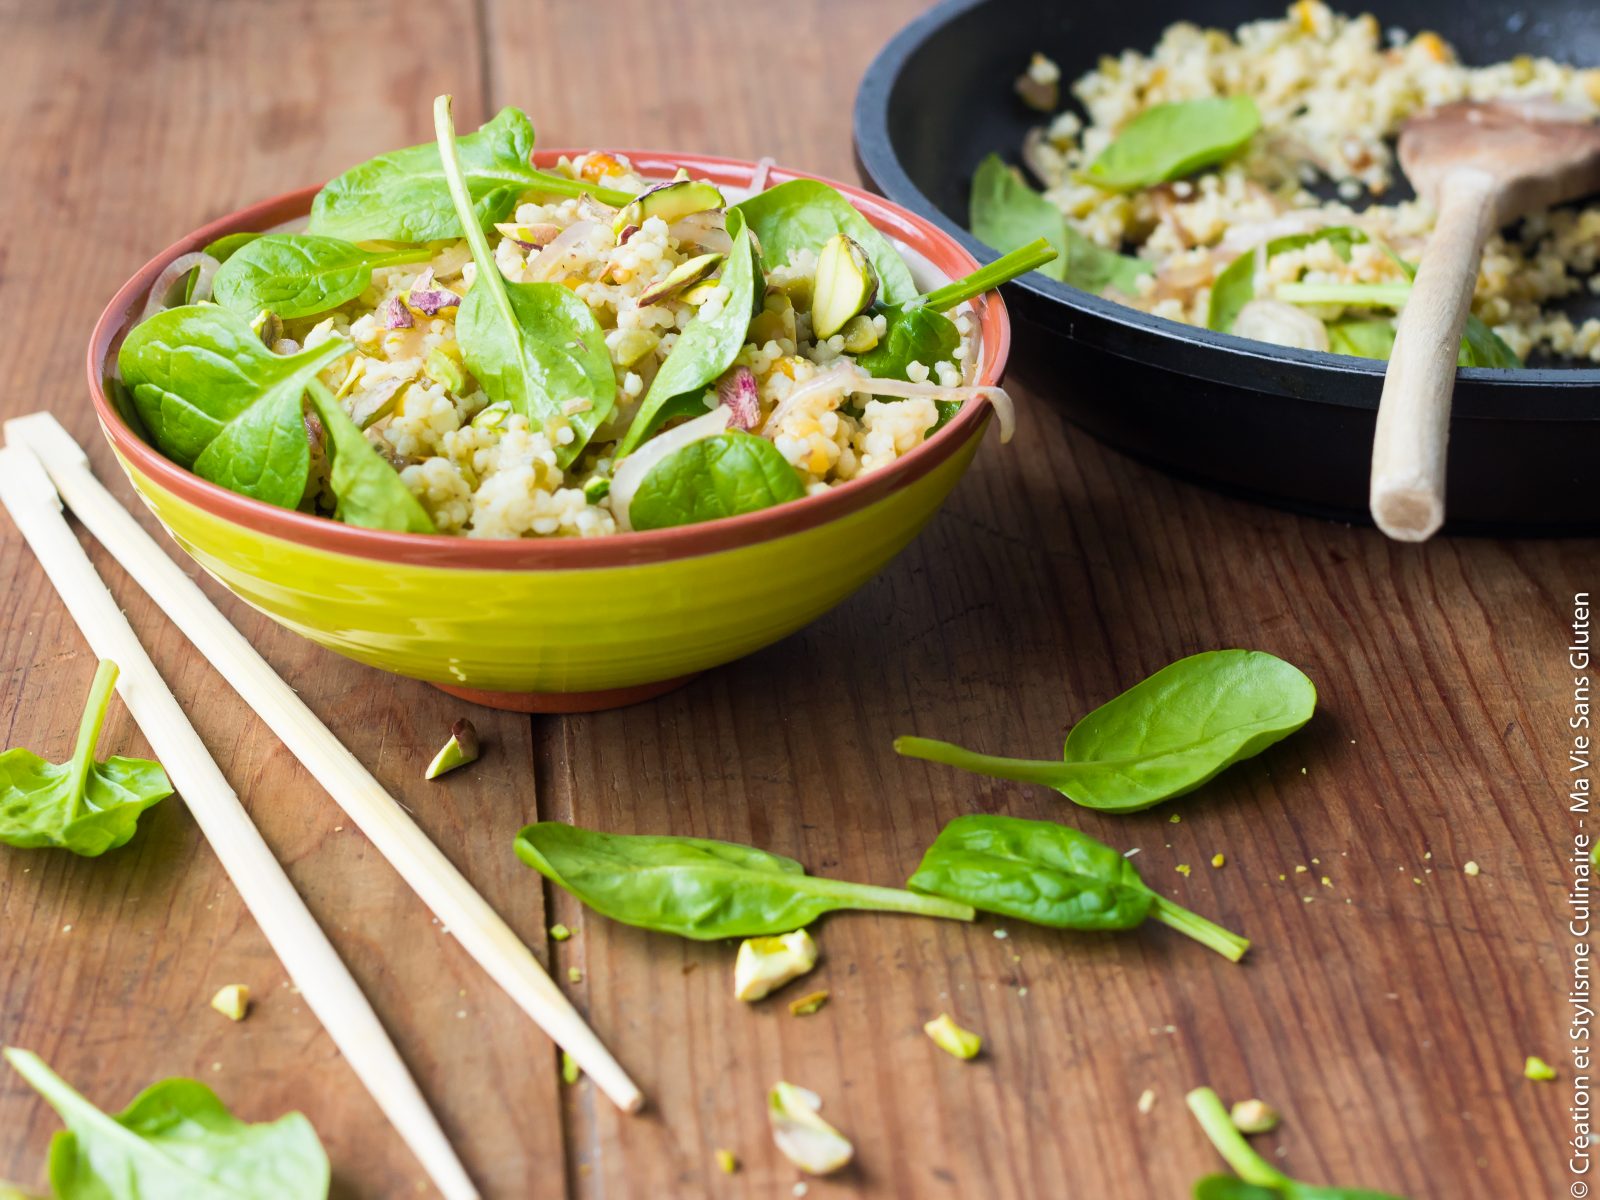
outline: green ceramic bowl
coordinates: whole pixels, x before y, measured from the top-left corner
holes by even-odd
[[[928,521],[968,466],[990,420],[988,404],[970,404],[940,432],[889,467],[784,506],[708,524],[593,539],[485,540],[372,531],[270,506],[227,491],[180,468],[143,442],[108,399],[105,379],[117,345],[164,265],[228,232],[265,229],[307,214],[315,189],[305,189],[242,210],[192,233],[141,269],[117,294],[96,325],[88,353],[89,386],[100,424],[139,495],[183,549],[230,590],[289,629],[363,663],[429,682],[475,702],[524,711],[587,711],[647,699],[700,672],[777,641],[832,608],[878,572]],[[852,187],[836,184],[877,227],[923,258],[931,282],[963,275],[978,265],[957,242],[920,217]],[[756,168],[750,162],[632,151],[631,159],[647,176],[668,177],[680,166],[733,190],[748,186]],[[1010,328],[1002,304],[993,295],[981,303],[980,383],[997,383],[1007,355]],[[551,165],[563,151],[542,151],[534,161]],[[800,176],[773,169],[771,183]]]

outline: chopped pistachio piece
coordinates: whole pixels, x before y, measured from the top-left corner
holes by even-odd
[[[424,362],[424,374],[453,393],[459,394],[465,389],[465,376],[461,366],[454,357],[439,347],[435,347],[428,352]]]
[[[807,930],[801,929],[787,934],[746,939],[741,944],[737,953],[735,969],[735,993],[737,999],[748,1002],[758,1000],[790,981],[809,972],[816,965],[818,954],[816,944]]]
[[[1525,1061],[1524,1074],[1527,1079],[1534,1081],[1554,1081],[1557,1077],[1557,1073],[1553,1067],[1542,1059],[1536,1056],[1528,1056]]]
[[[781,1080],[772,1087],[768,1099],[768,1116],[775,1144],[788,1160],[806,1172],[817,1175],[827,1174],[848,1165],[853,1156],[853,1144],[819,1116],[820,1100],[814,1093]]]
[[[725,1174],[731,1175],[737,1172],[740,1164],[738,1158],[731,1150],[718,1148],[714,1153],[715,1160],[719,1169]]]
[[[878,277],[865,250],[846,234],[836,234],[824,244],[819,254],[811,310],[813,335],[819,341],[838,333],[849,320],[869,308],[877,296],[879,284]]]
[[[477,413],[471,420],[471,427],[483,430],[497,430],[503,428],[512,414],[509,402],[502,401],[490,404]]]
[[[649,218],[658,217],[670,224],[693,213],[723,208],[726,203],[721,192],[709,182],[685,179],[652,186],[620,210],[613,222],[613,232],[619,236],[630,227],[638,228]]]
[[[1219,852],[1212,857],[1211,864],[1214,868],[1222,868],[1225,864],[1225,855]]]
[[[231,1020],[240,1022],[248,1014],[250,995],[248,986],[241,984],[230,984],[219,989],[211,1000],[211,1007]]]
[[[550,926],[549,933],[552,939],[558,942],[563,942],[567,940],[572,936],[572,932],[568,927],[560,923]]]
[[[845,351],[852,354],[866,353],[876,348],[880,340],[875,322],[870,315],[863,313],[849,319],[840,331],[843,338]]]
[[[824,988],[790,1002],[789,1009],[792,1015],[799,1016],[812,1015],[819,1011],[827,1002],[830,997],[830,992]]]
[[[271,310],[263,310],[251,321],[251,329],[269,349],[286,336],[283,321]]]
[[[562,1050],[561,1055],[561,1076],[564,1083],[571,1085],[577,1082],[581,1073],[578,1063],[569,1052]]]
[[[567,976],[570,982],[574,984],[582,983],[583,978],[583,974],[581,969],[575,966],[567,968]]]
[[[722,264],[724,257],[721,253],[707,253],[687,260],[671,270],[665,277],[653,283],[638,295],[637,303],[641,308],[661,302],[708,278]]]
[[[1236,1102],[1230,1110],[1230,1118],[1235,1127],[1243,1134],[1260,1134],[1269,1132],[1278,1126],[1280,1119],[1279,1113],[1269,1105],[1258,1099],[1250,1099]]]
[[[603,476],[594,476],[584,482],[583,491],[586,502],[590,504],[597,504],[608,496],[611,488],[611,480]]]
[[[1476,861],[1469,861],[1464,864],[1463,870],[1464,874],[1470,877],[1476,877],[1481,873],[1481,869],[1479,865]]]
[[[610,345],[614,361],[623,368],[630,368],[656,349],[660,341],[660,336],[653,331],[635,328],[619,331]]]
[[[967,1060],[976,1056],[981,1051],[982,1041],[980,1035],[958,1026],[947,1013],[941,1013],[937,1018],[924,1024],[924,1031],[935,1044],[956,1058]]]
[[[475,728],[470,720],[461,717],[451,725],[451,737],[436,755],[425,772],[425,779],[433,780],[445,773],[474,761],[479,757],[479,742]]]

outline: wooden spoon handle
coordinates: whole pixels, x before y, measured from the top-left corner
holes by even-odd
[[[1374,522],[1389,537],[1406,541],[1426,541],[1443,523],[1446,451],[1451,403],[1461,336],[1470,308],[1483,246],[1494,226],[1496,184],[1489,174],[1469,168],[1451,172],[1439,185],[1439,218],[1428,242],[1409,297],[1400,316],[1380,402],[1374,440],[1369,503]]]

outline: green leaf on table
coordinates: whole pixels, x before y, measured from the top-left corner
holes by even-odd
[[[638,531],[698,523],[753,512],[802,497],[806,492],[796,472],[771,441],[742,432],[732,431],[687,444],[653,466],[642,480],[629,505],[630,524]]]
[[[1107,190],[1130,191],[1186,177],[1202,169],[1219,164],[1242,150],[1261,127],[1260,113],[1251,97],[1213,97],[1154,105],[1131,119],[1088,167],[1082,176],[1087,182]]]
[[[382,241],[416,243],[461,238],[465,228],[446,179],[436,140],[380,155],[348,170],[324,186],[313,201],[308,232],[353,242]],[[483,233],[510,217],[521,197],[529,191],[568,196],[589,194],[614,207],[627,203],[633,195],[538,170],[529,163],[536,139],[533,124],[523,111],[507,106],[477,131],[458,140],[462,176],[470,199],[471,222]]]
[[[747,338],[755,289],[755,269],[749,246],[750,232],[742,226],[737,230],[719,283],[730,293],[721,308],[711,317],[698,312],[685,327],[661,365],[618,448],[619,457],[632,452],[671,418],[705,411],[700,399],[708,387],[731,366]],[[740,223],[736,217],[730,223],[730,230]]]
[[[1230,332],[1239,313],[1255,296],[1255,278],[1260,250],[1256,249],[1243,252],[1219,274],[1213,284],[1209,304],[1207,327],[1222,332]],[[1366,235],[1359,230],[1348,226],[1334,226],[1305,233],[1283,236],[1266,243],[1265,255],[1269,259],[1279,254],[1324,241],[1328,241],[1343,260],[1349,261],[1353,245],[1366,241]]]
[[[910,271],[892,242],[874,227],[839,191],[817,180],[795,179],[756,194],[727,210],[739,213],[754,236],[764,260],[771,266],[786,266],[795,252],[806,249],[818,254],[825,242],[837,234],[846,234],[865,250],[879,278],[882,301],[892,304],[907,302],[919,293]]]
[[[944,827],[907,883],[908,888],[971,904],[974,908],[1054,928],[1103,931],[1132,929],[1152,917],[1238,962],[1250,943],[1157,894],[1145,885],[1131,861],[1120,852],[1078,830],[1057,823],[987,815],[957,817]]]
[[[116,756],[97,761],[93,754],[110,704],[118,671],[113,662],[101,661],[93,681],[70,760],[55,764],[19,747],[0,754],[0,841],[19,848],[60,847],[91,858],[127,843],[136,831],[139,814],[174,791],[163,768],[154,761]]]
[[[548,434],[560,467],[569,466],[609,416],[615,404],[616,380],[604,335],[589,305],[564,286],[554,282],[510,283],[503,278],[482,230],[470,222],[469,182],[458,148],[451,121],[449,96],[435,102],[435,117],[446,185],[467,228],[467,236],[477,268],[474,284],[459,307],[455,332],[466,365],[493,402],[504,402]],[[566,411],[571,401],[581,402],[578,411]],[[573,436],[563,443],[558,433],[569,430]]]
[[[269,1123],[250,1125],[235,1118],[210,1089],[192,1079],[169,1079],[145,1089],[120,1114],[110,1115],[96,1108],[30,1052],[6,1047],[4,1057],[55,1109],[67,1127],[52,1138],[49,1155],[49,1176],[56,1200],[325,1200],[331,1182],[328,1158],[306,1117],[294,1112]]]
[[[361,295],[370,285],[374,268],[426,261],[432,253],[425,249],[371,251],[341,239],[311,234],[276,234],[259,237],[239,248],[222,264],[212,286],[216,302],[250,319],[265,309],[286,320],[327,312]]]
[[[964,920],[974,917],[969,906],[911,892],[808,876],[799,862],[746,845],[698,838],[607,834],[549,821],[524,827],[515,840],[517,857],[597,912],[619,922],[698,940],[777,934],[801,928],[826,912],[845,909],[897,912]]]
[[[1022,760],[980,754],[949,743],[914,737],[898,737],[894,747],[899,753],[994,777],[1044,784],[1084,807],[1118,813],[1135,812],[1195,790],[1232,764],[1251,757],[1302,727],[1313,716],[1316,688],[1302,672],[1277,657],[1260,651],[1224,650],[1194,655],[1169,665],[1082,718],[1068,733],[1061,760]]]
[[[325,450],[329,458],[330,486],[337,500],[335,518],[348,524],[368,528],[402,532],[435,533],[435,526],[426,511],[394,469],[377,451],[324,385],[317,383],[310,389],[311,400],[326,434]]]
[[[132,329],[119,352],[119,369],[141,420],[161,453],[206,478],[273,503],[293,508],[300,501],[309,471],[309,449],[303,427],[297,431],[304,392],[322,369],[352,350],[350,344],[339,337],[291,355],[277,355],[264,346],[245,318],[215,304],[202,304],[164,310]],[[214,453],[206,453],[226,433],[226,438]]]

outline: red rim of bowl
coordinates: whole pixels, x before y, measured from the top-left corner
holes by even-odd
[[[179,254],[198,249],[228,232],[266,228],[306,214],[318,187],[307,187],[268,199],[218,219],[183,238],[146,263],[115,295],[96,323],[87,352],[88,382],[98,418],[111,444],[127,463],[159,486],[210,513],[250,529],[329,552],[428,566],[506,570],[608,567],[661,561],[722,551],[811,529],[866,507],[921,478],[981,432],[991,409],[987,402],[967,403],[951,423],[888,467],[774,508],[702,524],[592,538],[471,539],[457,535],[400,533],[367,529],[266,504],[209,483],[161,455],[128,426],[107,398],[103,379],[110,354],[162,269]],[[954,239],[927,220],[863,190],[815,175],[772,167],[767,186],[799,178],[822,180],[841,191],[876,227],[910,247],[952,279],[967,274],[981,265]],[[729,188],[749,185],[758,164],[724,157],[624,150],[636,169],[649,176],[666,177],[681,167]],[[981,333],[978,384],[998,384],[1009,352],[1010,324],[1002,301],[992,292],[977,303]],[[555,149],[535,152],[534,164],[547,167],[584,151]]]

